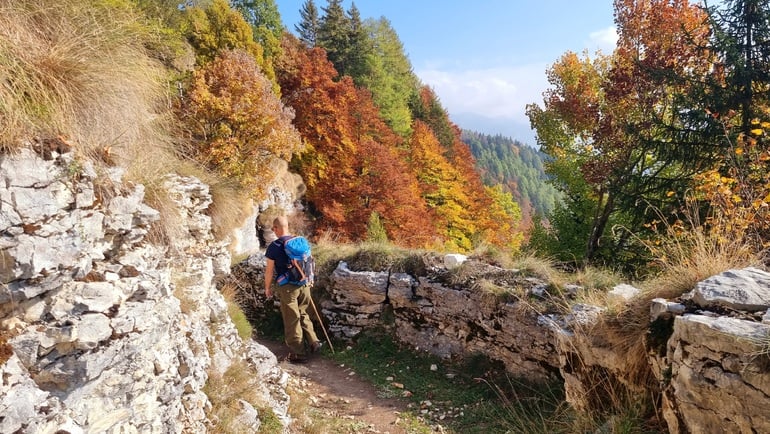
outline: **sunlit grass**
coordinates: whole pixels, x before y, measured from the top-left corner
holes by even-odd
[[[178,221],[163,191],[166,174],[173,173],[195,176],[210,185],[215,202],[210,211],[216,236],[222,239],[243,221],[247,193],[230,187],[217,176],[204,170],[185,153],[176,119],[171,109],[176,95],[170,91],[176,73],[157,62],[145,47],[157,45],[157,29],[145,26],[143,18],[130,2],[106,0],[65,0],[54,2],[43,0],[25,0],[0,4],[0,70],[4,78],[0,82],[0,152],[13,152],[37,140],[56,138],[69,145],[77,159],[93,161],[103,192],[108,192],[113,182],[106,169],[111,166],[120,166],[124,180],[144,185],[147,204],[160,211],[161,220],[153,225],[150,241],[165,243],[179,236]],[[177,47],[181,55],[185,50]]]
[[[260,422],[260,432],[277,434],[283,432],[283,425],[268,405],[264,402],[259,393],[259,386],[253,369],[244,361],[240,359],[235,359],[232,365],[221,375],[210,371],[208,380],[202,391],[208,396],[212,406],[207,415],[215,423],[215,432],[224,433],[236,433],[247,432],[247,426],[238,418],[242,413],[240,399],[247,402],[257,409]]]

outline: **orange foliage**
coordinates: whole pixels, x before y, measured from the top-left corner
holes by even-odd
[[[384,123],[368,92],[356,89],[351,79],[346,76],[336,82],[337,73],[321,48],[307,49],[292,37],[286,37],[283,43],[283,55],[276,64],[279,80],[285,100],[296,112],[295,124],[309,145],[308,150],[294,161],[308,186],[307,199],[321,216],[316,230],[333,232],[345,240],[360,240],[366,238],[368,217],[374,212],[378,212],[390,240],[406,246],[422,247],[432,240],[434,235],[425,203],[419,195],[416,179],[407,168],[398,152],[399,137]]]
[[[251,190],[255,198],[260,198],[264,188],[263,184],[273,177],[269,163],[276,158],[287,160],[303,146],[298,132],[291,123],[292,113],[283,106],[277,96],[273,93],[271,81],[262,74],[253,56],[243,51],[226,51],[194,73],[187,98],[182,101],[182,115],[194,145],[193,152],[195,157],[210,168],[239,181],[242,186]]]
[[[712,213],[706,220],[707,227],[716,228],[724,240],[717,238],[717,242],[743,240],[757,251],[770,247],[770,166],[770,121],[755,119],[751,122],[752,129],[747,133],[739,133],[730,142],[729,154],[719,166],[696,177],[696,199],[706,201],[711,205]],[[767,114],[770,119],[770,110]]]

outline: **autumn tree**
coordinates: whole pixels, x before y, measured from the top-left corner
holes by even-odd
[[[487,194],[492,200],[492,204],[488,210],[488,219],[496,224],[488,228],[484,235],[484,240],[493,245],[505,247],[513,251],[518,251],[524,238],[521,228],[522,212],[520,207],[510,192],[504,190],[502,186],[498,185],[484,187]]]
[[[434,224],[436,229],[440,231],[446,240],[446,247],[450,249],[470,250],[473,246],[473,234],[477,232],[478,228],[471,212],[471,202],[472,198],[467,195],[463,187],[461,173],[445,158],[444,150],[428,125],[420,121],[416,121],[413,127],[413,132],[409,145],[411,167],[419,180],[421,193],[430,208],[435,215]]]
[[[477,172],[467,166],[468,162],[472,165],[475,161],[468,150],[451,155],[441,144],[428,124],[421,121],[415,121],[408,147],[410,167],[418,179],[421,194],[434,216],[433,225],[446,241],[443,247],[449,250],[469,251],[482,241],[500,246],[517,247],[521,237],[515,231],[521,218],[520,208],[514,204],[511,196],[495,189],[486,189],[480,182]],[[456,144],[456,150],[468,149],[462,144]],[[460,158],[465,158],[467,162],[460,163]]]
[[[192,151],[195,158],[209,168],[225,176],[236,180],[256,198],[260,199],[267,183],[272,178],[271,163],[275,158],[287,160],[302,148],[301,137],[292,124],[293,113],[283,105],[272,90],[272,82],[263,75],[253,56],[245,51],[235,50],[222,52],[213,60],[194,72],[188,96],[182,101],[181,114],[193,145]]]
[[[707,33],[700,9],[683,1],[653,0],[617,0],[615,4],[620,39],[616,51],[609,57],[598,55],[595,61],[569,53],[549,70],[549,80],[553,86],[544,96],[545,109],[531,104],[527,111],[533,126],[537,129],[539,142],[554,159],[549,169],[561,182],[569,200],[575,197],[573,212],[585,208],[585,199],[579,196],[586,187],[590,188],[594,205],[592,215],[581,217],[591,219],[584,257],[589,261],[598,257],[600,244],[611,248],[613,258],[630,245],[631,233],[637,234],[654,214],[671,206],[689,184],[698,167],[685,155],[693,150],[682,147],[683,108],[679,97],[681,89],[657,75],[665,68],[671,73],[703,70],[707,64],[693,41],[700,41]],[[613,215],[621,219],[624,230],[614,232],[618,237],[604,239]]]
[[[511,204],[513,200],[508,194],[484,186],[479,173],[476,168],[476,161],[468,145],[461,140],[461,130],[453,124],[453,143],[447,151],[447,157],[452,165],[458,169],[464,190],[472,199],[469,208],[472,216],[476,221],[478,233],[473,237],[475,242],[518,248],[521,241],[521,235],[518,230],[521,219],[521,213],[520,208]]]
[[[198,63],[203,64],[214,59],[223,50],[241,49],[249,53],[259,62],[261,68],[264,64],[263,49],[254,39],[252,30],[241,14],[231,8],[227,0],[213,0],[209,6],[204,8],[198,7],[186,8],[186,21],[183,27],[183,33],[187,36],[188,40],[195,50]]]
[[[367,91],[356,88],[349,76],[337,80],[337,73],[322,49],[308,49],[296,39],[288,36],[284,42],[284,54],[279,63],[278,74],[285,100],[296,112],[295,123],[308,144],[308,149],[293,162],[308,186],[307,199],[319,215],[318,230],[333,232],[344,239],[353,240],[365,239],[371,214],[377,212],[390,240],[408,246],[424,246],[434,237],[430,217],[417,187],[417,181],[406,166],[399,150],[399,137],[392,132],[382,120]]]

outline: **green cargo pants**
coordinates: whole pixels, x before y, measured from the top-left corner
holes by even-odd
[[[280,301],[280,308],[284,325],[285,342],[293,354],[303,356],[307,354],[303,340],[307,340],[308,344],[312,344],[319,341],[315,333],[312,322],[307,312],[307,310],[311,302],[310,286],[307,285],[299,287],[291,284],[287,284],[277,288],[276,292]]]

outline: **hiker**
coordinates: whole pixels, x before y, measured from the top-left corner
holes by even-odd
[[[297,286],[288,283],[280,286],[276,285],[276,293],[280,302],[280,308],[284,325],[285,341],[290,350],[287,360],[296,363],[306,362],[308,353],[305,347],[306,340],[311,352],[316,352],[320,349],[321,345],[315,333],[312,322],[307,312],[308,307],[311,302],[310,285]],[[267,298],[271,298],[273,294],[272,288],[277,277],[288,271],[289,258],[284,250],[283,244],[292,237],[289,230],[288,221],[285,216],[280,216],[274,219],[272,230],[278,238],[267,247],[265,255],[267,259],[265,273],[265,294]]]

